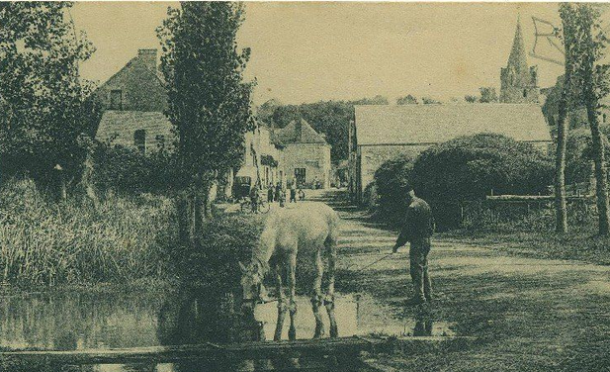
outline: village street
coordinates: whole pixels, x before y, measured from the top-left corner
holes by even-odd
[[[429,261],[435,299],[427,311],[433,321],[447,321],[453,323],[456,335],[477,337],[467,346],[458,351],[442,350],[428,350],[416,355],[380,357],[378,362],[387,367],[387,371],[399,370],[420,371],[509,371],[550,370],[609,371],[610,367],[607,356],[610,349],[610,315],[606,309],[610,295],[610,268],[582,262],[526,258],[511,254],[510,247],[499,248],[474,241],[455,240],[439,234],[434,239]],[[404,301],[411,295],[410,280],[408,273],[408,247],[402,248],[397,254],[362,271],[358,271],[390,251],[397,234],[367,221],[366,214],[350,206],[344,193],[340,191],[319,191],[307,199],[326,202],[338,211],[343,221],[342,236],[340,240],[338,291],[345,293],[361,292],[372,296],[388,306],[394,317],[412,318],[421,309],[404,307]]]

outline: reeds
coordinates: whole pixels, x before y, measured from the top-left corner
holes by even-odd
[[[123,282],[136,279],[164,276],[173,238],[173,208],[169,199],[156,196],[121,197],[110,196],[95,205],[76,199],[57,203],[49,201],[38,191],[32,180],[10,181],[0,191],[0,281],[9,284],[87,284],[103,282]]]

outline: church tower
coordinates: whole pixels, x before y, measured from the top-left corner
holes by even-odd
[[[506,68],[501,68],[501,79],[500,102],[505,103],[520,103],[535,104],[539,103],[539,91],[537,77],[537,66],[528,67],[526,52],[519,18],[518,20],[512,48]]]

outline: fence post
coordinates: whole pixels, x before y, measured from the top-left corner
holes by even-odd
[[[464,220],[464,207],[463,202],[459,202],[460,208],[460,228],[463,224]]]

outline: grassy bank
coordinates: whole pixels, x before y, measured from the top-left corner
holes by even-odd
[[[569,232],[565,234],[559,234],[554,231],[555,225],[555,217],[554,210],[550,208],[533,210],[526,214],[507,214],[503,215],[490,210],[481,210],[476,213],[472,213],[465,221],[463,228],[442,233],[441,237],[451,239],[466,239],[478,244],[493,247],[507,252],[535,258],[572,259],[607,265],[610,264],[610,238],[597,236],[597,222],[594,207],[590,206],[586,208],[582,205],[569,208]]]
[[[108,196],[95,205],[75,198],[59,203],[49,201],[30,180],[8,182],[0,191],[0,282],[11,285],[82,285],[106,282],[123,284],[139,280],[163,278],[168,273],[167,266],[175,234],[174,209],[169,199],[156,196],[144,196],[130,197]]]

